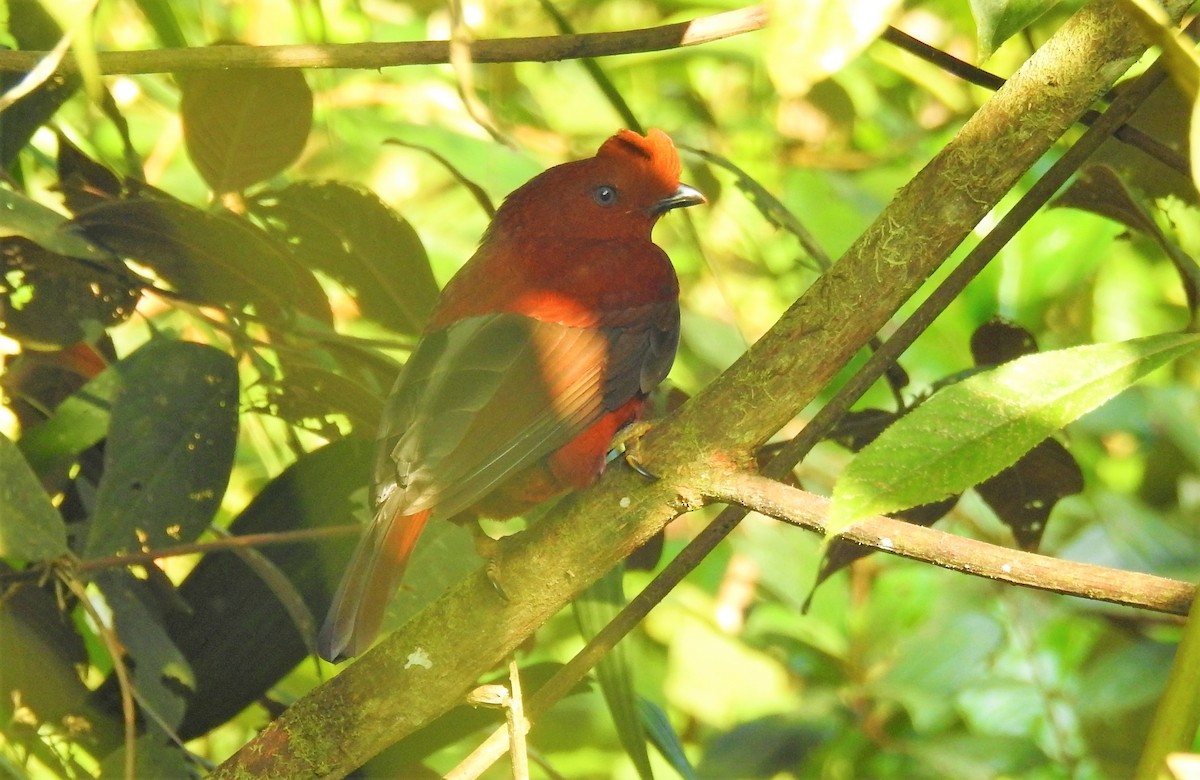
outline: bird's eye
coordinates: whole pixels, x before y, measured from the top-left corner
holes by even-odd
[[[605,184],[597,187],[593,190],[593,198],[598,205],[605,207],[613,205],[618,200],[618,191],[614,186]]]

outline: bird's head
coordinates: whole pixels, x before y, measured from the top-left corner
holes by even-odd
[[[644,136],[629,130],[622,130],[605,141],[594,157],[558,165],[542,173],[510,195],[495,217],[492,229],[557,234],[572,238],[603,239],[631,238],[649,240],[650,232],[658,218],[668,210],[706,202],[703,195],[695,189],[679,182],[681,163],[673,142],[663,131],[652,129]]]

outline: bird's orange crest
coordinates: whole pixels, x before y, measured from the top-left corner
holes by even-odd
[[[656,128],[651,128],[644,137],[631,130],[623,129],[605,141],[597,152],[597,157],[616,157],[631,158],[641,165],[654,169],[657,176],[669,182],[677,182],[681,172],[681,163],[673,141],[666,133]]]

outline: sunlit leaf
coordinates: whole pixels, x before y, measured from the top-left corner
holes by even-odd
[[[1121,5],[1130,12],[1132,19],[1147,38],[1162,47],[1163,56],[1170,74],[1190,101],[1195,102],[1200,91],[1200,55],[1196,52],[1193,44],[1172,24],[1163,7],[1152,0],[1122,0]]]
[[[188,73],[180,78],[182,97],[180,108],[185,142],[189,155],[205,180],[216,193],[236,192],[279,173],[293,162],[304,148],[312,123],[313,95],[300,71],[279,69],[244,69]]]
[[[66,530],[61,517],[55,509],[41,484],[16,445],[0,433],[0,514],[4,519],[0,526],[0,558],[28,561],[40,561],[55,558],[68,552]]]
[[[971,0],[970,5],[976,21],[980,60],[986,60],[1009,38],[1027,27],[1048,10],[1056,4],[1058,0]]]
[[[439,292],[423,244],[410,224],[370,191],[340,182],[303,182],[261,195],[250,203],[255,213],[288,243],[297,259],[308,267],[323,272],[347,287],[354,295],[364,315],[399,332],[416,334],[423,328]]]
[[[1101,404],[1149,372],[1194,349],[1200,342],[1200,335],[1166,334],[1117,343],[1099,344],[1030,355],[946,387],[886,431],[852,461],[835,486],[827,535],[834,536],[856,519],[936,501],[962,491],[1000,472],[1053,433]]]
[[[232,465],[237,426],[238,376],[233,358],[211,347],[187,342],[161,341],[147,344],[117,365],[125,380],[113,406],[101,480],[85,548],[85,557],[96,557],[149,547],[162,547],[193,540],[208,524],[224,493]]]
[[[30,582],[6,589],[5,598],[0,603],[0,658],[5,659],[0,665],[0,715],[12,724],[13,706],[17,701],[30,709],[41,723],[60,722],[65,715],[80,712],[88,692],[76,671],[77,665],[86,663],[87,655],[82,639],[60,610],[51,590]]]
[[[903,3],[898,0],[856,0],[845,2],[828,2],[824,0],[773,0],[768,4],[772,23],[766,30],[766,48],[767,70],[780,93],[787,96],[803,95],[817,82],[837,72],[859,54],[882,33]]]

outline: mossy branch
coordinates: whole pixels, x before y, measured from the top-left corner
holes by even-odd
[[[215,772],[214,777],[341,777],[387,746],[459,703],[481,674],[499,665],[533,631],[573,597],[676,516],[703,503],[702,495],[686,486],[711,485],[714,472],[731,471],[810,402],[836,373],[949,255],[1019,178],[1129,65],[1145,46],[1119,2],[1094,0],[1062,27],[964,127],[956,137],[900,192],[875,223],[732,368],[642,440],[640,457],[665,479],[649,484],[628,469],[613,468],[595,489],[570,497],[558,513],[504,543],[500,576],[508,599],[503,601],[481,571],[469,577],[324,686],[305,696]],[[1178,19],[1188,3],[1174,1],[1167,10]]]

